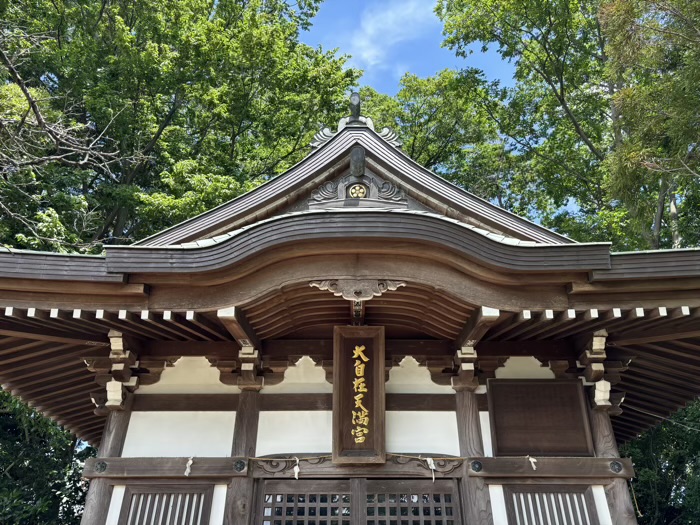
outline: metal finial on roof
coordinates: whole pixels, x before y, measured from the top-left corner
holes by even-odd
[[[353,92],[350,97],[350,110],[351,114],[348,122],[360,122],[361,101],[360,96],[358,92]]]
[[[353,92],[350,96],[350,116],[341,118],[338,124],[337,133],[347,127],[366,127],[374,131],[374,124],[371,118],[367,117],[361,115],[361,100],[359,92]],[[317,149],[330,140],[336,134],[327,127],[316,133],[311,144],[312,149]],[[377,134],[383,139],[393,146],[398,148],[402,145],[396,133],[386,128],[384,128]]]

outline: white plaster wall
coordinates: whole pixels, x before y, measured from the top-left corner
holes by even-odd
[[[224,485],[215,485],[213,494],[209,525],[222,525],[224,520],[225,508],[225,503],[227,492],[227,485],[223,484]]]
[[[591,487],[595,503],[598,519],[600,525],[613,525],[605,492],[604,486],[600,485],[595,485]]]
[[[496,378],[503,379],[555,379],[554,374],[550,368],[542,365],[538,360],[531,356],[513,356],[508,358],[503,367],[497,368],[495,372]]]
[[[121,457],[229,457],[231,454],[236,412],[201,412],[189,411],[167,412],[143,411],[144,412],[132,412]]]
[[[411,453],[442,454],[460,456],[456,412],[396,411],[386,411],[386,442],[387,452],[396,453]]]
[[[125,485],[115,485],[113,488],[109,508],[105,525],[118,525],[119,516],[125,493]]]
[[[506,509],[505,497],[502,485],[488,485],[494,525],[508,525]]]
[[[484,452],[484,457],[493,457],[493,444],[491,432],[490,421],[490,416],[488,411],[479,411],[480,427]]]
[[[285,394],[308,393],[332,393],[333,389],[331,384],[326,381],[326,372],[321,366],[316,364],[309,356],[303,356],[294,365],[287,368],[284,375],[284,379],[280,384],[269,386],[264,386],[260,394]]]
[[[263,456],[273,454],[296,453],[330,453],[332,449],[332,411],[264,411],[260,412],[256,448],[256,456]]]
[[[455,394],[450,385],[437,385],[432,381],[429,370],[424,366],[420,366],[416,359],[410,356],[406,356],[400,363],[399,366],[392,367],[389,374],[389,379],[386,384],[386,393],[394,393],[398,394],[409,393],[434,394]]]
[[[137,391],[137,395],[152,394],[219,394],[230,393],[235,394],[240,392],[239,387],[222,384],[219,379],[219,371],[209,363],[205,357],[198,356],[196,357],[182,357],[171,367],[167,367],[162,373],[160,380],[156,384],[141,386]]]

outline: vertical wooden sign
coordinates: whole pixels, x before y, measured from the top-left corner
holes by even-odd
[[[333,462],[340,464],[386,463],[385,435],[385,362],[384,327],[336,326],[334,332],[333,389]]]

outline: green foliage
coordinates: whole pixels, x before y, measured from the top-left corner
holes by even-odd
[[[71,525],[79,523],[87,484],[80,479],[84,460],[94,454],[94,450],[78,443],[57,425],[24,405],[8,393],[0,391],[0,523],[11,525]]]
[[[633,483],[635,495],[643,516],[638,519],[641,525],[692,525],[700,523],[700,403],[696,402],[677,413],[670,420],[648,431],[634,441],[622,447],[621,454],[632,458],[635,467],[636,477]]]
[[[0,110],[9,114],[0,132],[0,141],[12,155],[0,161],[0,199],[4,204],[0,242],[32,248],[98,250],[100,242],[126,242],[145,236],[227,200],[291,166],[305,154],[312,135],[324,123],[335,121],[346,111],[346,92],[357,80],[358,72],[345,68],[345,58],[299,43],[298,35],[318,9],[318,0],[293,3],[277,0],[234,1],[190,0],[157,1],[21,0],[7,6],[3,21],[10,28],[0,43],[17,74],[5,63],[8,82],[3,87],[11,95]],[[59,126],[62,132],[103,155],[94,162],[80,164],[80,155],[67,156],[46,131]],[[18,88],[23,82],[43,115],[41,119],[31,110],[27,95]]]
[[[662,2],[647,0],[610,0],[603,5],[601,16],[609,43],[608,77],[615,79],[622,87],[613,98],[614,107],[621,116],[621,144],[605,161],[612,175],[611,188],[636,216],[643,216],[647,209],[647,223],[656,222],[655,230],[659,233],[652,243],[653,247],[698,244],[697,228],[687,227],[696,222],[698,194],[700,190],[700,115],[691,109],[700,106],[700,6],[697,2],[685,0]],[[648,209],[659,214],[654,221],[649,217]],[[660,232],[664,226],[671,232]],[[676,220],[674,209],[678,210]]]

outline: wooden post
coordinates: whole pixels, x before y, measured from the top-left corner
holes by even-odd
[[[258,390],[242,390],[237,408],[232,451],[232,457],[255,457],[260,406],[260,394]],[[254,480],[252,476],[253,469],[249,468],[249,477],[237,477],[232,480],[227,493],[224,525],[249,525],[252,521],[252,517],[254,513]]]
[[[133,403],[133,394],[126,394],[123,410],[110,412],[107,416],[97,457],[103,457],[108,458],[121,456],[131,415],[131,411]],[[106,479],[97,478],[90,481],[89,489],[86,498],[85,507],[81,521],[81,525],[105,525],[111,500],[112,486]]]
[[[612,520],[615,525],[638,525],[634,509],[626,481],[618,478],[605,487],[606,496]],[[619,453],[609,414],[606,410],[591,410],[590,415],[596,457],[620,458]]]
[[[483,457],[483,451],[479,415],[476,395],[473,391],[465,390],[456,390],[456,405],[460,450],[460,455],[464,457]],[[468,464],[463,466],[461,483],[462,487],[461,494],[465,523],[472,525],[493,525],[493,519],[488,488],[483,478],[473,477],[468,477]]]

